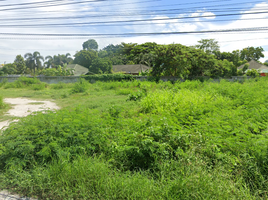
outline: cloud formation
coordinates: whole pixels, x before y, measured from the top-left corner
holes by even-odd
[[[40,7],[21,10],[0,11],[0,29],[0,33],[58,33],[62,34],[67,33],[102,33],[150,33],[173,32],[215,30],[260,27],[264,27],[268,22],[268,13],[250,14],[248,13],[260,12],[268,8],[268,4],[266,2],[250,5],[237,11],[229,11],[223,8],[221,13],[221,7],[214,9],[208,9],[204,6],[196,9],[192,9],[188,6],[189,10],[174,10],[175,6],[164,11],[156,11],[159,10],[164,10],[168,4],[172,5],[172,1],[168,1],[163,7],[154,8],[156,2],[131,0],[123,1],[110,1],[75,4],[56,6],[49,6],[55,4],[73,3],[73,0],[62,0],[55,3],[50,3],[31,5],[32,7],[42,5],[48,7]],[[145,36],[92,38],[99,42],[99,49],[111,44],[118,44],[122,42],[133,43],[155,42],[160,44],[179,43],[186,45],[195,45],[199,39],[216,39],[219,43],[222,51],[231,51],[244,48],[250,46],[262,46],[265,50],[265,58],[260,61],[268,60],[268,46],[265,32],[243,32],[241,33],[232,33],[226,34],[218,33],[171,35],[161,35]],[[25,53],[39,51],[43,56],[70,53],[73,55],[78,51],[82,49],[82,43],[90,37],[68,38],[58,37],[53,39],[46,37],[29,37],[2,35],[0,38],[0,64],[13,62],[17,54],[25,55]],[[120,23],[116,23],[92,25],[80,24],[82,25],[58,26],[51,26],[45,25],[37,27],[6,27],[2,25],[60,24],[73,23],[107,22],[120,21]],[[12,0],[0,2],[0,10],[4,8],[15,8],[20,6],[6,7],[2,7],[1,5],[11,4],[40,2],[40,0]],[[241,14],[234,16],[219,16],[228,13],[236,13]],[[15,18],[31,18],[28,20],[7,20]],[[148,21],[128,22],[121,22],[132,20],[146,20]],[[219,21],[228,19],[230,21]],[[33,18],[43,18],[42,20]]]

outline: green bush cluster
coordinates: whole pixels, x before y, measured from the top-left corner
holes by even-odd
[[[71,93],[75,94],[76,93],[82,93],[86,91],[89,86],[89,84],[85,79],[81,78],[80,78],[78,82],[74,83],[73,87],[71,89]]]
[[[25,88],[32,85],[37,84],[43,84],[39,79],[26,77],[20,76],[22,77],[20,77],[15,81],[10,83],[6,83],[4,86],[5,89],[12,88]],[[38,87],[42,87],[44,86],[40,86]]]
[[[110,81],[119,81],[134,80],[133,76],[128,74],[122,74],[118,73],[116,74],[109,74],[93,75],[83,76],[83,78],[84,78],[90,82],[103,81],[105,82]]]

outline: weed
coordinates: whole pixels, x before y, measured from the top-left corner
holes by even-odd
[[[75,83],[71,90],[72,95],[73,94],[78,93],[82,93],[86,91],[89,85],[87,81],[85,79],[81,78],[80,78],[78,82]]]

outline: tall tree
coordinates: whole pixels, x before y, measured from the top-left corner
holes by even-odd
[[[106,74],[111,73],[112,69],[112,65],[111,62],[108,61],[104,59],[100,58],[97,58],[93,60],[89,68],[89,71],[92,73],[97,74],[101,74],[105,73]]]
[[[87,50],[91,49],[92,50],[96,50],[94,51],[98,50],[98,42],[97,44],[96,40],[92,39],[88,39],[90,40],[85,41],[82,46],[83,48],[83,50]]]
[[[209,54],[212,54],[214,52],[220,51],[220,48],[218,44],[218,43],[219,42],[214,39],[200,39],[202,40],[198,41],[199,44],[195,46],[195,47],[204,51]]]
[[[24,74],[26,69],[26,63],[24,59],[21,55],[17,55],[15,59],[13,64],[17,67],[16,68],[17,74]]]
[[[73,62],[74,64],[78,64],[87,68],[89,68],[91,65],[93,60],[97,58],[97,52],[92,50],[82,50],[78,52],[74,55],[75,58]]]
[[[262,52],[265,50],[261,47],[255,47],[257,48],[251,47],[246,47],[248,48],[244,48],[241,52],[241,59],[243,60],[247,60],[248,62],[252,60],[258,61],[262,56],[263,59],[264,55]]]
[[[54,68],[54,61],[52,56],[46,56],[45,58],[46,62],[44,63],[46,66],[46,68]]]
[[[30,68],[30,69],[34,71],[34,76],[35,74],[35,70],[41,68],[42,66],[42,62],[40,61],[44,61],[44,57],[42,56],[41,55],[38,51],[36,51],[32,54],[30,53],[26,53],[24,56],[24,57],[26,60],[26,66]]]

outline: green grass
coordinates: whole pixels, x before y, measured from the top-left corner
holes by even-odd
[[[267,199],[268,185],[268,109],[268,80],[264,78],[250,80],[242,83],[221,81],[220,83],[192,81],[180,82],[173,84],[169,82],[112,82],[108,83],[98,82],[91,84],[83,81],[73,84],[56,84],[48,85],[41,90],[35,90],[33,86],[37,83],[21,88],[1,87],[0,92],[3,97],[24,97],[40,100],[53,100],[61,107],[59,111],[25,117],[5,130],[0,138],[0,188],[14,191],[24,195],[33,196],[42,199]],[[4,117],[0,114],[0,121]]]

